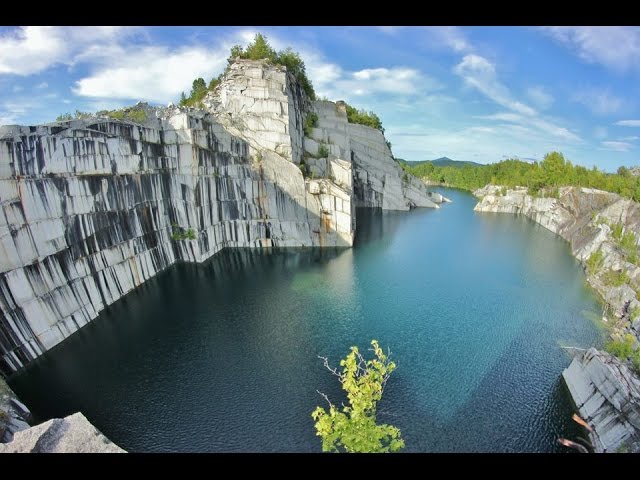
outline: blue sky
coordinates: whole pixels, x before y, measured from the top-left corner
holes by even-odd
[[[178,100],[181,91],[188,91],[194,77],[203,76],[207,82],[223,70],[231,45],[248,43],[256,32],[263,32],[276,49],[291,46],[301,53],[317,94],[379,113],[396,156],[410,160],[434,159],[441,156],[487,163],[507,158],[541,159],[547,151],[559,150],[574,163],[614,171],[619,165],[640,165],[640,27],[196,27],[0,27],[0,124],[31,124],[52,121],[59,113],[117,108],[143,100],[158,105]]]

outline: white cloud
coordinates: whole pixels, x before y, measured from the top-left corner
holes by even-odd
[[[636,141],[640,139],[640,137],[636,136],[625,136],[627,137],[622,137],[618,140],[625,141],[630,141],[628,142]]]
[[[420,74],[417,70],[403,67],[394,67],[392,68],[382,68],[364,69],[353,73],[338,82],[339,86],[346,91],[351,90],[360,95],[379,93],[401,94],[410,95],[416,93],[420,87],[427,88],[431,90],[439,88],[439,84],[434,80],[427,78]]]
[[[593,130],[593,136],[597,139],[603,139],[607,137],[608,136],[608,132],[606,128],[602,126],[596,126]]]
[[[39,84],[34,88],[39,89],[44,89],[48,88],[48,84],[47,82],[43,82]]]
[[[17,119],[16,115],[10,112],[2,111],[0,111],[0,126],[16,124],[17,123]]]
[[[600,143],[609,150],[617,151],[622,152],[626,152],[632,149],[634,147],[631,143],[619,141],[604,141]]]
[[[496,114],[480,116],[476,117],[482,119],[502,121],[511,122],[520,122],[523,120],[523,116],[515,113],[504,112],[502,113],[496,113]]]
[[[610,115],[618,112],[623,108],[624,104],[622,99],[614,95],[608,89],[593,88],[589,88],[578,91],[574,94],[572,100],[584,105],[597,115]]]
[[[23,86],[19,85],[14,85],[12,88],[12,92],[16,93],[21,91],[23,90]]]
[[[378,26],[377,29],[386,34],[390,35],[394,35],[400,30],[405,27],[397,26]]]
[[[144,100],[162,102],[174,101],[181,91],[189,89],[194,78],[203,77],[207,81],[224,67],[227,56],[227,49],[214,51],[200,47],[187,47],[173,52],[165,47],[147,47],[130,51],[126,55],[88,76],[77,81],[73,91],[80,96]]]
[[[457,53],[465,53],[473,51],[473,47],[465,37],[460,28],[451,26],[432,26],[428,27],[424,27],[428,37],[429,43],[432,46],[440,46],[452,50]]]
[[[12,74],[24,76],[41,72],[56,64],[72,64],[75,56],[96,44],[104,46],[105,42],[116,41],[125,35],[126,31],[133,31],[132,27],[62,27],[29,26],[20,27],[0,36],[0,74]]]
[[[632,127],[640,127],[640,120],[623,120],[616,122],[616,125]]]
[[[527,89],[526,93],[529,99],[540,109],[545,110],[549,108],[554,102],[554,98],[544,87],[540,86],[535,86]]]
[[[498,81],[494,65],[483,57],[475,54],[469,54],[464,56],[461,62],[453,68],[455,73],[464,79],[465,83],[477,89],[486,96],[500,105],[516,112],[527,115],[535,115],[536,111],[527,105],[512,98],[507,88]]]
[[[597,63],[617,71],[625,71],[633,68],[637,68],[640,63],[640,28],[636,27],[546,27],[542,29],[557,41],[569,48],[581,58],[590,63]]]
[[[508,88],[499,81],[496,73],[495,66],[482,56],[470,54],[465,56],[459,64],[454,67],[454,72],[463,78],[466,84],[476,89],[499,105],[507,108],[512,111],[481,117],[489,120],[504,121],[516,123],[524,127],[534,127],[540,131],[558,138],[574,142],[580,142],[581,138],[569,130],[539,116],[537,111],[525,104],[513,98]]]
[[[329,62],[319,53],[303,46],[299,51],[305,63],[307,75],[311,80],[318,96],[326,96],[334,100],[338,99],[349,100],[365,95],[382,94],[405,96],[441,89],[442,85],[436,80],[415,69],[398,66],[387,68],[368,68],[353,72],[342,69],[339,65]],[[279,49],[283,42],[276,39],[272,42],[270,37],[270,41],[274,47]]]

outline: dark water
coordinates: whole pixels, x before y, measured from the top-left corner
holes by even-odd
[[[322,366],[316,355],[327,355],[336,363],[354,343],[364,347],[373,337],[390,348],[398,365],[379,406],[379,419],[400,427],[409,451],[559,451],[554,438],[577,434],[570,420],[570,402],[559,377],[570,360],[559,345],[584,346],[601,343],[601,334],[594,321],[600,309],[565,241],[526,219],[509,215],[473,213],[474,198],[464,192],[445,190],[454,202],[436,211],[428,209],[383,214],[365,210],[358,211],[358,236],[355,248],[343,250],[225,251],[203,265],[176,265],[106,310],[100,317],[10,381],[13,387],[40,420],[80,410],[114,442],[131,451],[321,451],[309,413],[322,401],[317,388],[338,402],[341,397],[338,382]]]

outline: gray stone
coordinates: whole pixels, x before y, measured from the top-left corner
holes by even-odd
[[[627,261],[613,236],[610,225],[621,223],[625,232],[633,232],[637,241],[640,237],[640,206],[636,203],[612,193],[587,188],[563,187],[559,189],[559,198],[535,198],[527,194],[527,188],[507,189],[501,186],[489,185],[474,192],[480,199],[474,210],[481,212],[523,214],[570,242],[573,255],[585,264],[592,254],[598,250],[602,252],[602,267],[597,271],[588,273],[587,280],[600,295],[608,307],[607,311],[615,318],[607,320],[614,323],[614,337],[630,333],[638,340],[638,321],[628,317],[640,304],[633,289],[627,283],[617,287],[604,282],[604,275],[608,270],[625,271],[634,284],[640,279],[640,268]],[[620,448],[636,452],[640,438],[640,381],[627,367],[614,357],[591,348],[584,356],[576,357],[563,373],[563,377],[581,414],[595,430],[592,440],[598,451],[615,451]]]
[[[53,419],[36,426],[15,433],[13,440],[9,443],[0,445],[0,453],[127,453],[102,435],[79,411],[78,412],[62,419]]]
[[[563,373],[563,378],[581,415],[593,429],[591,440],[597,452],[614,452],[619,450],[636,451],[640,440],[640,383],[627,367],[614,357],[592,348],[582,354],[577,356]]]
[[[0,322],[0,334],[9,340],[0,346],[0,361],[7,372],[17,370],[94,319],[103,309],[177,261],[202,262],[224,248],[245,247],[255,248],[300,246],[351,247],[354,238],[357,206],[404,210],[417,206],[437,208],[442,198],[429,192],[425,184],[405,173],[393,159],[381,131],[347,123],[344,105],[327,102],[311,103],[295,78],[283,68],[260,61],[241,60],[232,64],[216,89],[205,96],[203,109],[136,105],[148,114],[144,124],[97,117],[30,127],[14,126],[0,128],[0,309],[6,321]],[[313,108],[318,114],[319,124],[305,140],[303,128],[305,112]],[[311,160],[307,151],[314,142],[328,145],[329,158]],[[298,165],[307,155],[314,179],[304,179]],[[180,239],[180,234],[191,230],[197,239]]]

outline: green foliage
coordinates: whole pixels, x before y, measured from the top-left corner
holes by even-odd
[[[181,106],[187,106],[194,107],[199,106],[202,101],[209,90],[208,89],[204,79],[200,77],[194,80],[192,84],[190,95],[186,97],[183,91],[179,104]]]
[[[625,270],[616,271],[610,270],[606,271],[602,277],[604,283],[609,286],[618,287],[623,285],[629,281],[629,278]]]
[[[117,110],[108,111],[104,110],[97,113],[96,115],[101,116],[105,116],[119,120],[126,120],[131,121],[137,123],[144,123],[147,118],[147,114],[145,110],[137,106],[133,106],[128,108]]]
[[[317,158],[327,158],[329,154],[329,150],[326,144],[324,143],[320,143],[318,150]]]
[[[636,239],[634,234],[632,231],[628,231],[623,235],[618,244],[621,249],[625,254],[628,261],[632,263],[637,264],[638,260],[638,254],[636,244]]]
[[[318,126],[318,117],[317,113],[313,112],[309,112],[306,118],[305,119],[304,126],[304,130],[305,136],[310,137],[312,132],[313,128]]]
[[[373,112],[368,112],[363,109],[359,110],[345,103],[346,108],[347,118],[349,123],[361,124],[367,126],[377,129],[384,133],[384,129],[381,121],[379,117]]]
[[[301,162],[299,165],[299,168],[301,171],[304,179],[308,177],[308,171],[305,162]]]
[[[428,162],[408,167],[409,171],[415,176],[472,191],[491,183],[506,186],[510,188],[518,186],[526,187],[531,195],[541,195],[547,190],[547,195],[556,196],[556,188],[565,185],[594,188],[619,194],[640,202],[640,177],[635,177],[622,171],[623,175],[616,173],[609,174],[601,171],[594,167],[590,169],[578,165],[574,166],[558,152],[551,152],[545,156],[544,161],[531,163],[513,159],[486,165],[466,165],[461,168],[446,166],[436,166]]]
[[[246,48],[236,45],[232,47],[228,61],[231,62],[237,58],[245,59],[258,60],[265,59],[270,63],[285,66],[290,73],[297,79],[302,88],[311,100],[315,100],[316,98],[313,86],[306,74],[306,68],[304,63],[299,54],[288,47],[284,50],[277,52],[271,47],[264,35],[258,33],[254,38],[253,42],[249,43]]]
[[[626,360],[634,354],[633,346],[635,340],[633,334],[626,334],[622,340],[618,339],[614,339],[610,341],[605,344],[605,350],[615,356],[622,360]]]
[[[617,223],[612,226],[612,233],[611,231],[612,236],[615,240],[620,241],[622,237],[623,227],[622,223]]]
[[[588,275],[593,275],[599,271],[603,264],[604,256],[601,250],[597,250],[596,252],[592,253],[590,257],[586,260],[586,269]]]
[[[396,368],[396,364],[390,361],[376,340],[371,340],[375,359],[365,360],[356,346],[351,346],[351,352],[340,363],[342,373],[329,367],[325,358],[325,366],[339,377],[342,387],[347,393],[348,405],[343,405],[341,410],[331,404],[328,411],[319,406],[312,412],[312,417],[315,421],[316,435],[322,437],[322,447],[324,452],[375,453],[396,452],[405,446],[400,431],[397,427],[385,424],[377,425],[376,420],[376,412],[377,402],[381,399],[385,385],[390,375]]]
[[[59,115],[56,119],[56,121],[68,121],[74,119],[83,119],[90,118],[94,116],[92,113],[88,112],[84,112],[77,110],[75,110],[74,114],[69,113],[65,113],[61,115]]]
[[[191,228],[185,229],[180,227],[176,224],[172,224],[172,231],[171,236],[172,240],[178,241],[185,240],[195,240],[197,237],[195,231]]]

